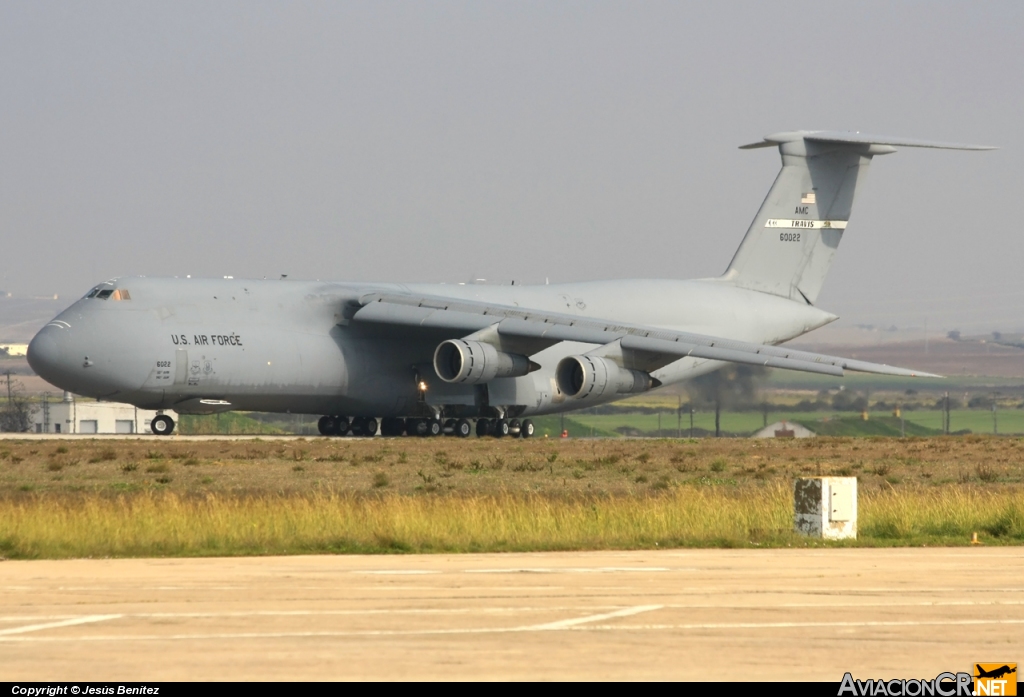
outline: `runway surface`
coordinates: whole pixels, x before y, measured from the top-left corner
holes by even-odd
[[[970,670],[972,661],[1009,662],[1024,660],[1024,556],[1017,547],[957,549],[700,550],[518,554],[39,561],[0,562],[0,672],[5,680],[116,680],[561,679],[840,680],[846,670],[857,678],[932,677],[942,671]]]

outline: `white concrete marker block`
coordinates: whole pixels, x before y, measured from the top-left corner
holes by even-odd
[[[796,532],[810,536],[828,539],[857,539],[857,479],[853,477],[814,477],[796,479],[794,486],[794,523]]]

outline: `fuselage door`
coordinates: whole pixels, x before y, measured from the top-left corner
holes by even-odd
[[[174,385],[184,385],[186,382],[188,374],[188,351],[185,349],[176,349],[176,361]]]

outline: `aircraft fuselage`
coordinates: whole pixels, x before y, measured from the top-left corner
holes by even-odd
[[[349,311],[368,292],[393,292],[448,296],[586,317],[604,318],[775,345],[830,322],[836,317],[810,305],[712,280],[626,280],[531,286],[393,284],[133,277],[113,280],[61,313],[36,336],[29,351],[34,370],[53,384],[77,394],[154,409],[199,413],[216,411],[218,401],[238,410],[387,417],[423,414],[425,404],[465,416],[478,416],[482,404],[507,408],[513,416],[565,411],[584,406],[558,393],[553,369],[563,357],[592,350],[594,345],[562,342],[531,356],[541,369],[521,377],[491,380],[482,396],[480,387],[441,382],[430,363],[436,346],[452,334],[424,327],[416,330],[351,321]],[[684,357],[652,373],[661,383],[668,384],[716,369],[721,362]],[[607,402],[627,396],[608,394],[596,402]]]

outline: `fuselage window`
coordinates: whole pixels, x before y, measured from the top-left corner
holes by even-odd
[[[99,292],[96,297],[99,299],[104,300],[108,299],[115,291],[112,289],[106,289]]]

